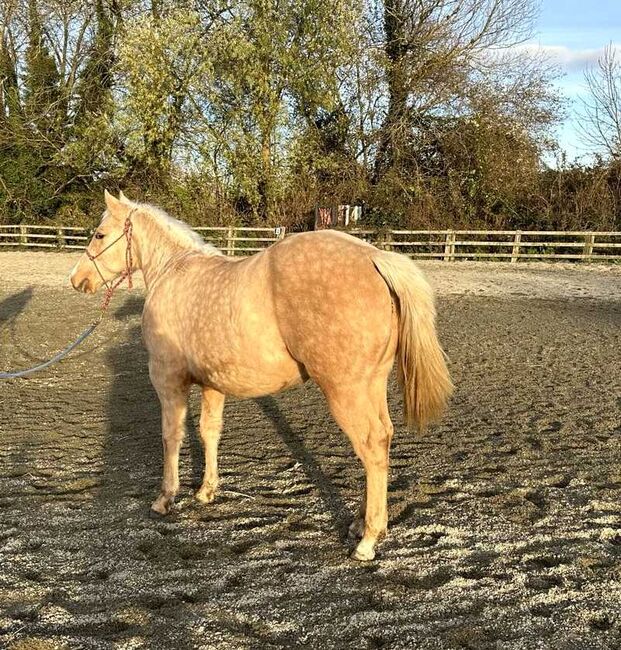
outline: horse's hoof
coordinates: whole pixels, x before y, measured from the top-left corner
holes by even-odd
[[[164,514],[151,508],[149,511],[149,518],[153,520],[161,520],[165,518],[166,514]]]
[[[204,504],[208,504],[212,502],[215,498],[216,494],[216,488],[210,488],[206,489],[200,488],[195,494],[195,499]]]
[[[352,559],[363,562],[367,562],[371,561],[375,559],[375,552],[372,546],[370,546],[362,542],[358,544],[358,545],[351,555]]]
[[[174,497],[160,496],[155,500],[151,506],[151,512],[156,518],[160,518],[166,516],[170,512],[172,507],[174,503]]]

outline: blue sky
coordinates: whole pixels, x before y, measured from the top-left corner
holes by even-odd
[[[586,155],[586,150],[577,131],[575,109],[579,102],[579,97],[585,93],[584,71],[586,67],[595,65],[603,48],[611,42],[615,44],[621,57],[621,0],[542,0],[540,15],[536,25],[536,32],[530,42],[541,47],[550,58],[560,66],[564,74],[557,84],[564,95],[570,100],[567,119],[558,131],[561,146],[566,150],[570,159]]]

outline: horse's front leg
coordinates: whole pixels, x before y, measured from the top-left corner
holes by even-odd
[[[160,496],[152,503],[151,509],[161,515],[166,515],[170,511],[179,488],[178,466],[179,462],[179,452],[185,432],[185,423],[187,411],[187,402],[189,386],[176,384],[172,386],[169,382],[153,381],[161,403],[162,419],[162,435],[164,460],[163,465],[163,477]]]
[[[223,394],[205,386],[202,391],[202,401],[200,423],[200,435],[204,449],[204,475],[202,484],[195,497],[203,503],[210,503],[214,499],[218,484],[218,468],[217,459],[218,445],[223,421],[222,417],[225,398]]]

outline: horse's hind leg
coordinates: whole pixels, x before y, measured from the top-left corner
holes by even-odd
[[[187,401],[189,386],[176,383],[172,384],[161,381],[155,381],[152,374],[152,381],[160,399],[162,414],[162,437],[164,457],[163,470],[163,477],[160,495],[152,504],[151,509],[158,514],[165,515],[170,511],[179,488],[178,466],[179,462],[179,453],[185,432],[185,423],[187,412]]]
[[[349,535],[355,539],[359,539],[363,537],[365,529],[366,501],[366,493],[362,498],[358,513],[355,517],[349,528]],[[389,412],[385,393],[381,393],[380,400],[380,419],[388,436],[387,446],[389,449],[392,438],[394,429]]]
[[[218,445],[223,422],[222,418],[225,396],[221,393],[205,386],[202,391],[202,401],[200,423],[200,435],[204,449],[204,472],[203,483],[195,495],[198,500],[204,503],[210,503],[214,499],[218,484],[218,470],[217,459]]]
[[[363,500],[364,520],[364,530],[362,538],[352,556],[355,559],[367,561],[375,557],[374,546],[387,530],[387,485],[389,450],[392,433],[392,428],[386,405],[386,384],[384,380],[365,385],[357,385],[323,388],[331,411],[336,421],[348,436],[365,469],[366,475],[366,496]]]

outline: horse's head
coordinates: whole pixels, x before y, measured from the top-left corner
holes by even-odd
[[[131,202],[121,192],[120,199],[116,199],[105,190],[106,211],[85,252],[72,271],[70,279],[74,289],[88,293],[95,293],[103,284],[107,284],[121,274],[130,272],[134,270],[131,235],[132,228],[131,215],[135,208]]]

